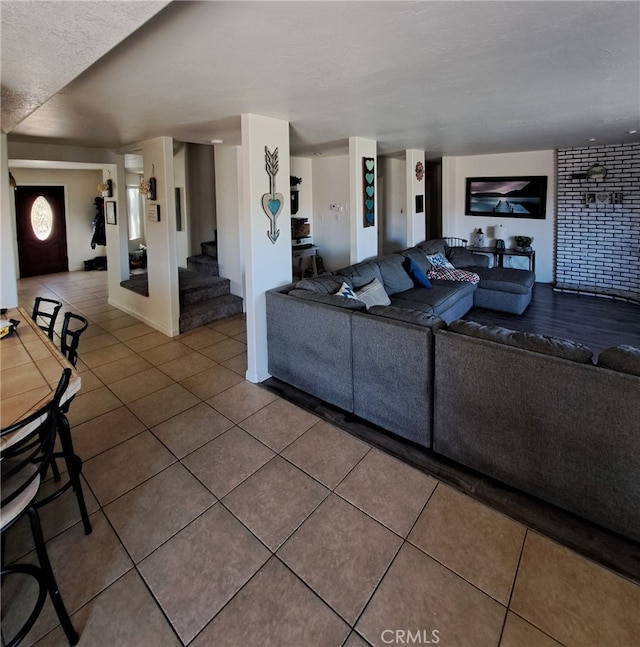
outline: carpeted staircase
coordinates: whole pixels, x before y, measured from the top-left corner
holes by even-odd
[[[217,247],[215,242],[201,243],[202,254],[187,258],[187,269],[179,268],[180,313],[179,328],[181,333],[218,320],[242,313],[242,299],[230,293],[230,280],[218,276]]]

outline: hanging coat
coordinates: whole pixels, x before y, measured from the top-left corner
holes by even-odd
[[[91,248],[95,249],[97,245],[106,246],[106,235],[104,209],[104,199],[101,197],[96,197],[95,202],[97,212],[92,222],[93,232],[91,243]]]

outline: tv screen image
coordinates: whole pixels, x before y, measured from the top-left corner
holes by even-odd
[[[544,219],[546,214],[547,176],[518,176],[516,177],[488,177],[466,178],[466,189],[465,214],[469,215]]]

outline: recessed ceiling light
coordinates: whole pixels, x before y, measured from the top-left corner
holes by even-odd
[[[586,141],[588,142],[592,142],[596,141],[596,138],[587,138]]]
[[[628,134],[634,134],[638,133],[638,129],[632,129],[625,132]]]
[[[314,156],[320,156],[323,154],[320,152],[316,152],[315,151]]]
[[[212,139],[211,142],[213,144],[222,144],[223,142],[223,140],[221,139]]]

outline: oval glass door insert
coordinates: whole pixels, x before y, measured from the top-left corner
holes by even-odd
[[[49,203],[44,196],[39,196],[34,202],[31,209],[31,224],[34,234],[39,240],[44,241],[51,235],[53,227],[53,212]]]

